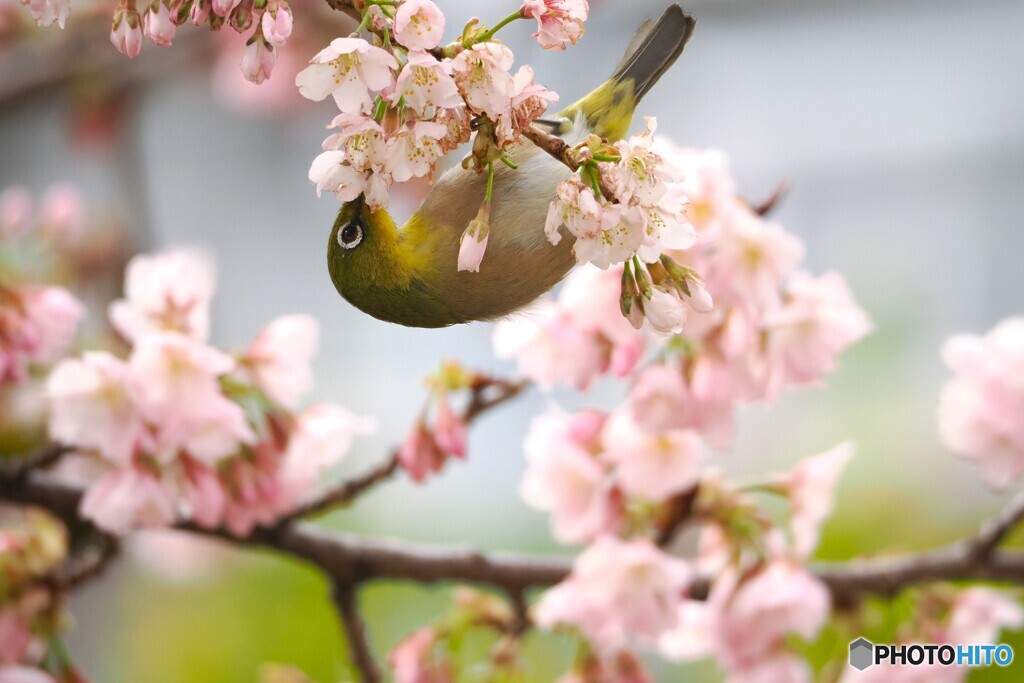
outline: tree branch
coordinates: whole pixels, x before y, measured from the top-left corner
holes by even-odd
[[[0,483],[7,482],[15,482],[28,474],[31,470],[44,468],[54,463],[64,455],[72,450],[68,447],[57,444],[50,444],[26,456],[6,456],[0,459]]]
[[[360,670],[362,683],[378,683],[383,680],[382,673],[374,658],[364,623],[359,613],[358,604],[357,586],[354,582],[345,583],[333,582],[333,598],[340,614],[346,635],[351,661]]]

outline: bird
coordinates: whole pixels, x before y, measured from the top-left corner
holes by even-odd
[[[560,282],[576,264],[570,237],[553,246],[543,232],[548,208],[557,184],[569,178],[573,171],[525,139],[509,150],[518,168],[495,164],[489,243],[478,272],[457,271],[457,257],[463,232],[475,215],[485,193],[486,175],[456,166],[443,173],[407,222],[400,228],[386,209],[371,210],[362,196],[341,205],[330,234],[327,254],[329,274],[339,294],[352,305],[377,319],[410,327],[437,328],[470,322],[501,319],[529,305]],[[584,141],[590,133],[614,142],[627,136],[637,104],[678,58],[693,33],[697,21],[674,4],[654,23],[648,18],[639,27],[610,79],[545,123],[551,131],[572,145]]]

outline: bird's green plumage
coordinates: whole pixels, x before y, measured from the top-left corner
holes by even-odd
[[[529,143],[522,143],[510,151],[520,169],[514,171],[498,163],[495,177],[488,248],[478,273],[457,271],[457,258],[460,238],[484,197],[485,176],[458,168],[449,170],[437,182],[420,207],[400,230],[386,211],[371,212],[361,198],[341,206],[328,244],[328,268],[336,289],[347,301],[376,318],[408,326],[435,327],[502,317],[527,305],[560,281],[575,263],[570,236],[553,247],[544,234],[545,215],[556,184],[569,177],[571,171]],[[638,101],[678,57],[694,29],[695,21],[673,4],[656,23],[643,23],[612,78],[559,114],[566,121],[557,132],[574,144],[591,132],[613,141],[627,136]],[[362,240],[344,249],[344,239],[359,230]]]

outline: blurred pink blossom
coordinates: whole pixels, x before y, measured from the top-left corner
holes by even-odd
[[[943,387],[938,408],[938,422],[942,440],[949,449],[978,466],[985,481],[994,488],[1002,490],[1024,473],[1024,356],[1024,318],[1016,317],[1004,320],[984,336],[960,335],[953,337],[943,346],[942,357],[955,374]]]
[[[117,534],[123,534],[134,528],[157,528],[172,525],[176,518],[176,505],[173,492],[154,476],[133,466],[111,471],[87,489],[80,506],[80,515],[92,521],[103,530]]]
[[[433,654],[438,637],[433,628],[424,627],[402,638],[390,653],[389,659],[395,678],[395,683],[453,683],[454,674],[449,663],[439,659]]]
[[[40,201],[39,218],[42,229],[48,234],[61,239],[73,239],[79,236],[84,226],[85,214],[85,204],[79,189],[70,183],[56,183],[46,190]]]
[[[832,512],[835,488],[842,473],[854,452],[852,444],[844,443],[819,455],[802,460],[791,472],[785,480],[791,506],[790,521],[793,537],[794,552],[798,558],[805,559],[810,557],[818,545],[822,524]]]
[[[300,398],[312,390],[313,378],[311,363],[318,351],[319,335],[319,325],[315,318],[307,315],[288,315],[276,319],[260,332],[250,345],[242,362],[243,367],[251,372],[255,383],[272,400],[287,408],[295,408]]]
[[[677,624],[679,603],[692,577],[692,570],[686,562],[663,553],[647,539],[624,541],[612,536],[603,536],[594,542],[574,560],[572,572],[568,578],[545,593],[536,607],[537,625],[547,628],[560,624],[577,626],[603,653],[610,654],[632,642],[651,643]]]

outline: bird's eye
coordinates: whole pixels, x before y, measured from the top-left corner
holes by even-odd
[[[350,223],[343,228],[338,234],[338,242],[341,247],[345,249],[352,249],[361,242],[363,235],[362,227],[355,223]]]

